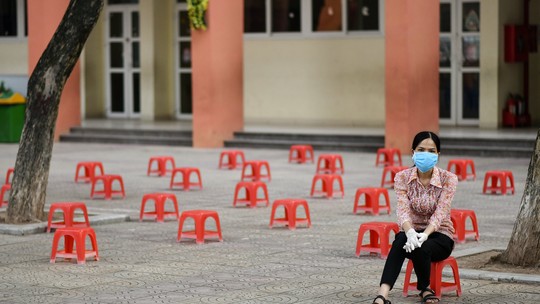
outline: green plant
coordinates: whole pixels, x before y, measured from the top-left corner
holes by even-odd
[[[205,13],[208,7],[208,0],[187,0],[187,4],[188,14],[190,21],[190,27],[193,29],[200,30],[198,29],[206,30]]]

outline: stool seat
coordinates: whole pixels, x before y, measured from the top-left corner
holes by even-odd
[[[342,177],[341,175],[333,174],[316,174],[313,178],[310,196],[321,195],[325,196],[327,198],[333,198],[334,194],[339,195],[343,198],[344,196],[344,189]],[[339,190],[334,191],[334,181],[338,181]],[[321,190],[316,190],[316,186],[319,179],[321,182]]]
[[[95,161],[91,161],[87,162],[79,162],[76,167],[75,183],[81,180],[84,182],[92,182],[93,178],[98,175],[104,175],[104,168],[102,163],[100,162]],[[80,169],[83,169],[83,175],[80,174]],[[99,169],[99,174],[95,172]]]
[[[231,169],[236,169],[236,168],[244,165],[245,159],[244,152],[240,150],[228,150],[220,152],[220,156],[218,168],[221,169],[223,168],[233,170]]]
[[[99,176],[95,176],[92,180],[92,184],[91,193],[90,197],[93,199],[95,195],[103,196],[104,199],[110,200],[114,196],[120,196],[125,199],[125,193],[123,181],[122,177],[119,175],[101,175]],[[116,180],[120,186],[120,190],[113,190],[113,184]],[[103,190],[96,190],[96,185],[101,181],[103,184]]]
[[[309,209],[307,201],[302,199],[280,199],[273,202],[269,227],[272,228],[276,224],[283,224],[289,228],[289,230],[295,230],[298,224],[307,224],[307,228],[311,227],[311,223]],[[280,206],[284,206],[284,217],[280,218],[276,218],[276,211]],[[303,207],[305,211],[305,218],[301,218],[297,217],[297,210],[299,206]]]
[[[52,228],[86,227],[90,227],[90,223],[86,206],[83,202],[55,202],[50,205],[48,216],[47,232],[50,232]],[[63,221],[57,221],[53,222],[53,215],[56,210],[61,210],[63,213]],[[76,210],[81,210],[84,218],[84,222],[76,221],[74,219]]]
[[[262,179],[266,179],[271,182],[271,176],[270,167],[268,162],[263,160],[253,160],[244,162],[242,170],[241,181],[261,181]],[[266,171],[266,174],[263,173],[263,167]],[[250,168],[252,174],[248,174]]]
[[[383,187],[388,186],[393,187],[394,183],[394,179],[396,174],[401,171],[410,168],[406,166],[385,166],[383,170],[381,183],[381,187]],[[390,175],[390,180],[386,181],[387,174],[388,175]]]
[[[218,213],[216,211],[206,210],[190,210],[182,212],[180,217],[177,240],[177,242],[180,242],[182,238],[195,239],[197,244],[203,244],[205,239],[214,238],[218,238],[221,243],[223,241],[220,224]],[[205,223],[207,218],[214,218],[216,225],[216,230],[205,230]],[[186,231],[183,230],[184,221],[189,218],[192,218],[194,221],[194,230]]]
[[[251,181],[247,182],[240,182],[236,185],[234,197],[233,206],[236,207],[237,203],[245,204],[251,206],[249,207],[254,208],[260,203],[265,204],[267,207],[269,204],[268,191],[265,183],[261,181]],[[263,193],[263,197],[259,198],[257,195],[258,189],[262,189]],[[243,188],[245,191],[245,195],[243,198],[239,198],[239,194]]]
[[[386,211],[389,215],[391,211],[390,201],[388,192],[389,191],[385,188],[366,187],[368,188],[358,188],[356,192],[354,204],[353,213],[355,214],[359,211],[363,211],[366,213],[370,213],[374,215],[379,215],[379,211]],[[385,200],[385,204],[379,205],[380,195],[383,195]],[[365,199],[364,205],[360,205],[360,199],[363,194]]]
[[[507,170],[496,170],[492,171],[487,171],[484,178],[483,191],[484,194],[489,191],[493,194],[499,192],[503,195],[505,195],[507,191],[511,191],[512,194],[515,194],[514,182],[514,178],[512,172]],[[507,181],[510,181],[508,186]],[[487,184],[491,181],[490,185]]]
[[[310,145],[293,145],[290,147],[289,154],[289,158],[288,163],[295,162],[301,164],[305,163],[308,161],[314,162],[314,151],[312,146]]]
[[[478,229],[477,220],[474,210],[458,209],[451,209],[451,220],[453,224],[455,230],[454,239],[456,239],[458,243],[464,243],[467,237],[473,236],[477,242],[479,239],[479,233]],[[466,221],[468,217],[471,221],[472,229],[466,229]]]
[[[398,166],[402,166],[402,161],[400,149],[392,148],[379,148],[377,151],[376,162],[376,166],[380,165],[378,164],[382,164],[385,166],[394,166],[395,162]],[[397,156],[397,162],[395,159]]]
[[[317,165],[316,174],[344,174],[344,170],[343,159],[341,155],[337,154],[323,154],[318,157]]]
[[[476,181],[476,175],[474,161],[471,159],[450,159],[446,170],[454,173],[458,176],[458,180],[463,181],[468,179],[471,178]],[[470,167],[470,173],[466,170]]]
[[[4,205],[8,205],[9,196],[6,192],[11,191],[11,184],[4,184],[1,189],[0,192],[0,207],[3,207]]]
[[[386,259],[392,245],[389,240],[390,236],[390,232],[394,231],[394,235],[399,232],[399,227],[397,223],[393,222],[368,222],[366,223],[362,223],[359,228],[357,241],[356,252],[356,257],[360,256],[361,251],[366,251],[370,253],[380,254],[380,259]],[[363,244],[363,239],[365,232],[369,232],[370,240],[368,244]]]
[[[179,217],[178,203],[175,195],[171,193],[150,193],[143,196],[141,204],[140,215],[139,222],[146,218],[154,219],[158,222],[163,223],[165,218],[171,218],[178,219]],[[148,201],[154,201],[154,211],[145,211],[145,206]],[[165,203],[169,200],[173,203],[174,211],[165,211]]]
[[[152,174],[156,174],[156,172],[158,176],[165,176],[168,172],[172,172],[172,171],[175,167],[175,162],[173,157],[171,156],[154,156],[149,159],[147,171],[147,176],[150,176]],[[167,169],[167,164],[170,164],[170,169]],[[153,166],[154,162],[156,164],[155,169]]]
[[[6,173],[5,184],[11,184],[11,180],[10,178],[13,173],[14,175],[14,168],[8,168]]]
[[[177,187],[184,191],[189,191],[195,187],[199,190],[202,190],[203,186],[202,184],[202,180],[200,172],[198,168],[190,167],[185,167],[181,168],[175,168],[172,170],[172,174],[169,187],[173,189]],[[196,176],[197,180],[195,182],[191,182],[191,177],[192,173]],[[182,177],[182,181],[174,181],[177,174]]]
[[[68,259],[77,258],[77,264],[85,264],[87,258],[93,258],[97,261],[99,260],[98,249],[95,231],[90,227],[70,227],[66,228],[58,228],[54,233],[50,263],[55,263],[56,258],[64,258]],[[90,238],[92,249],[87,251],[85,243],[87,236]],[[58,250],[58,246],[59,240],[64,236],[64,250]],[[75,250],[73,249],[75,243]]]
[[[443,261],[433,262],[431,263],[430,284],[430,288],[434,290],[436,296],[441,298],[443,292],[447,292],[456,291],[458,298],[462,293],[459,272],[457,262],[454,257],[449,257]],[[403,296],[407,298],[409,290],[417,292],[417,282],[410,282],[411,276],[413,269],[413,264],[411,260],[409,260],[407,266],[403,290]],[[445,266],[450,266],[453,272],[454,282],[450,282],[442,281],[442,273]]]

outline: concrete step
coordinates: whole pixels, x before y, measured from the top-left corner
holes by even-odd
[[[78,134],[107,135],[111,134],[118,135],[141,136],[168,137],[183,137],[192,138],[192,131],[161,130],[153,129],[134,129],[112,128],[106,128],[84,127],[74,127],[70,129],[70,134]]]
[[[289,149],[291,145],[300,144],[311,144],[315,150],[326,150],[360,152],[374,152],[379,148],[384,146],[384,136],[370,135],[344,135],[322,134],[297,134],[275,133],[236,132],[232,140],[225,141],[225,147],[251,148]],[[444,155],[465,156],[513,157],[526,158],[531,157],[534,147],[534,139],[490,138],[475,138],[453,137],[445,137],[441,149]]]
[[[180,146],[192,146],[192,138],[187,136],[177,136],[158,134],[145,135],[133,134],[120,134],[111,132],[103,134],[99,132],[95,133],[85,132],[80,133],[72,133],[61,135],[59,140],[62,142],[74,142],[97,143],[133,144],[148,145]]]

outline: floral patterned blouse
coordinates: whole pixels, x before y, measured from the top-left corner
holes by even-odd
[[[432,177],[428,186],[424,187],[419,180],[416,167],[411,167],[396,174],[394,181],[394,188],[398,197],[397,210],[398,223],[401,229],[404,222],[409,221],[415,230],[425,230],[430,223],[434,226],[436,231],[444,234],[452,238],[455,231],[450,218],[452,200],[456,191],[458,180],[457,175],[434,166]]]

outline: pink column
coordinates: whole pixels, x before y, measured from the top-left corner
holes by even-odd
[[[222,147],[224,140],[232,138],[233,132],[242,130],[244,125],[243,114],[243,0],[210,0],[206,19],[208,26],[207,31],[197,30],[192,30],[192,76],[193,98],[193,147]]]
[[[439,1],[423,0],[385,0],[385,7],[385,64],[386,123],[385,132],[385,147],[398,148],[405,153],[410,153],[412,140],[415,134],[420,131],[427,130],[439,133],[439,77],[438,73],[439,57]]]
[[[31,74],[59,24],[69,4],[70,0],[27,0],[28,26],[28,34],[29,74]],[[58,140],[60,134],[67,132],[70,127],[80,125],[81,120],[80,99],[80,67],[78,62],[65,85],[61,98],[55,132],[55,140]]]

